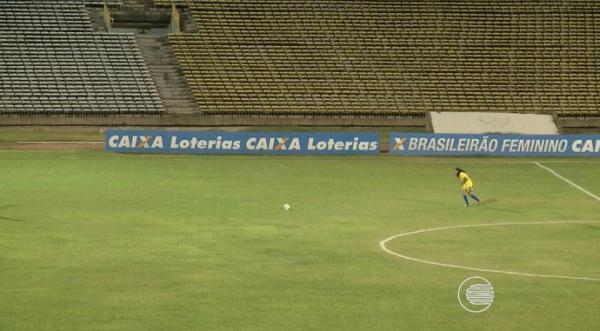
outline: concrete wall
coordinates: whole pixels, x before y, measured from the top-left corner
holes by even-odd
[[[557,117],[557,124],[559,125],[561,133],[600,133],[600,116],[594,118],[590,117],[586,118],[569,118]]]
[[[552,115],[538,114],[492,113],[494,112],[431,112],[432,128],[435,133],[468,133],[479,134],[483,133],[530,134],[557,134],[559,131],[555,123]]]

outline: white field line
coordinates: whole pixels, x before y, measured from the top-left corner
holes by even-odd
[[[385,239],[379,243],[381,249],[387,253],[401,258],[407,260],[432,265],[457,269],[483,272],[496,273],[519,276],[543,278],[548,278],[589,281],[600,282],[600,278],[580,277],[560,275],[544,274],[530,273],[484,268],[482,268],[444,263],[426,260],[408,256],[393,251],[386,247],[386,243],[398,238],[429,232],[456,229],[480,227],[501,226],[534,225],[559,224],[597,223],[600,223],[600,221],[551,221],[547,222],[532,222],[510,223],[497,223],[477,224],[450,226],[424,229],[395,235]]]
[[[595,199],[600,202],[600,197],[599,197],[583,188],[570,180],[562,176],[552,169],[543,165],[539,162],[535,161],[534,163],[540,167],[548,171],[556,177],[564,181],[583,192],[589,196]]]

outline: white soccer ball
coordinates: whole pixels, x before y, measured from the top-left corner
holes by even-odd
[[[286,203],[286,205],[285,203],[282,207],[284,211],[286,211],[290,210],[291,206],[290,205]]]

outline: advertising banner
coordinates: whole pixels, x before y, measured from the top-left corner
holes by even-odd
[[[380,153],[380,137],[378,133],[343,132],[338,133],[314,132],[214,132],[192,131],[116,130],[106,130],[105,135],[105,151],[124,153],[161,153],[184,154],[258,154],[281,155],[375,155]]]
[[[491,134],[487,135],[479,134],[441,134],[421,133],[391,132],[389,138],[389,153],[393,155],[403,155],[458,156],[477,155],[500,156],[551,156],[560,157],[585,156],[589,157],[600,156],[600,135],[507,135]]]

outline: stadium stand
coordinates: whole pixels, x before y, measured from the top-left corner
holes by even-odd
[[[2,34],[7,33],[19,33],[29,31],[70,32],[93,32],[93,27],[89,19],[89,16],[84,6],[62,5],[63,4],[47,5],[48,4],[33,6],[25,2],[15,3],[0,3],[0,30]]]
[[[104,4],[105,0],[11,0],[11,3],[40,4],[52,4],[54,5],[71,4],[98,5],[99,6]],[[106,3],[110,5],[118,5],[123,4],[123,0],[106,0]]]
[[[600,30],[600,2],[587,0],[560,1],[550,0],[525,2],[513,0],[431,1],[418,0],[400,1],[372,0],[367,1],[279,0],[191,0],[176,2],[180,5],[188,4],[198,27],[198,33],[171,34],[170,41],[200,108],[208,113],[265,114],[337,114],[380,115],[421,113],[429,111],[453,111],[555,112],[563,116],[600,114],[600,86],[597,50]],[[157,4],[168,5],[171,1],[155,0]]]
[[[589,0],[540,0],[524,2],[515,0],[415,0],[397,1],[373,0],[175,0],[181,11],[183,33],[170,34],[168,40],[143,32],[169,16],[170,8],[155,12],[151,0],[107,0],[117,20],[130,14],[131,21],[120,21],[120,28],[139,29],[136,36],[130,33],[101,33],[99,26],[102,0],[13,0],[0,3],[0,114],[135,114],[148,115],[175,112],[186,125],[183,114],[255,118],[264,115],[292,118],[377,118],[381,119],[422,118],[427,111],[482,111],[555,113],[560,117],[600,117],[600,84],[598,54],[600,23],[600,3]],[[171,0],[154,0],[154,4],[169,7]],[[148,10],[144,23],[138,19]]]
[[[0,113],[5,114],[157,114],[165,110],[133,34],[95,33],[85,6],[80,2],[44,3],[17,1],[0,4]]]

